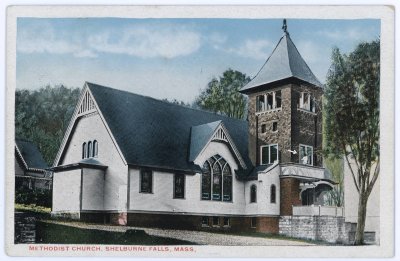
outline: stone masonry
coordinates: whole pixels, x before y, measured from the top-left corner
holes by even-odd
[[[288,150],[295,150],[299,153],[299,144],[308,145],[314,147],[314,166],[322,166],[322,159],[321,155],[322,145],[322,96],[323,92],[321,88],[313,86],[309,84],[295,83],[286,84],[285,83],[270,85],[260,91],[249,94],[248,118],[249,124],[249,156],[255,166],[260,164],[259,154],[260,146],[264,145],[277,143],[279,148],[279,160],[281,163],[294,162],[299,162],[299,155],[290,153]],[[281,108],[263,112],[256,112],[256,96],[280,90],[281,90]],[[315,113],[299,109],[299,99],[301,92],[307,92],[316,100],[316,109]],[[278,122],[277,131],[272,131],[272,122]],[[262,133],[261,127],[264,123],[266,126],[266,132]]]
[[[348,244],[349,242],[349,234],[351,227],[348,223],[345,222],[344,217],[320,216],[281,216],[279,222],[279,234],[284,235],[290,237],[314,240],[323,241],[331,243]]]

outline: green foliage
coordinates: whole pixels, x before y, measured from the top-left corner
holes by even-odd
[[[37,189],[33,190],[26,187],[21,187],[16,189],[15,194],[15,203],[18,204],[29,205],[33,205],[45,207],[50,208],[52,204],[52,194],[51,190],[43,190]]]
[[[368,198],[379,175],[379,98],[380,76],[380,41],[376,40],[372,42],[359,44],[353,52],[348,55],[342,55],[337,47],[332,52],[332,64],[327,79],[325,95],[327,102],[325,106],[326,117],[325,118],[326,152],[329,156],[339,158],[344,156],[359,195],[357,228],[355,244],[362,244]]]
[[[24,138],[31,141],[37,145],[47,163],[51,165],[59,148],[65,131],[67,127],[79,97],[80,92],[80,88],[68,88],[62,85],[52,87],[48,86],[35,91],[23,90],[17,90],[15,102],[15,135],[19,138]]]
[[[200,108],[231,117],[241,119],[245,118],[246,98],[239,91],[242,87],[250,81],[250,77],[238,71],[234,71],[229,69],[223,73],[222,77],[212,79],[208,84],[207,88],[201,92],[201,94],[197,97],[195,102]]]
[[[50,215],[51,211],[51,208],[49,207],[40,206],[33,204],[24,204],[16,203],[15,206],[15,210],[18,211],[26,212],[30,212],[38,214],[43,214]]]

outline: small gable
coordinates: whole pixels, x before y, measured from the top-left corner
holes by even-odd
[[[207,146],[210,142],[214,141],[227,143],[236,158],[240,164],[242,168],[246,169],[246,165],[236,146],[233,141],[229,135],[227,130],[221,120],[217,121],[192,127],[191,130],[191,138],[189,160],[190,162],[194,162],[196,159]]]

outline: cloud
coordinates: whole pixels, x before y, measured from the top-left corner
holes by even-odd
[[[237,47],[225,49],[225,51],[235,54],[242,57],[250,58],[258,60],[263,60],[267,59],[270,53],[273,46],[270,41],[264,40],[253,40],[247,39],[244,43]]]
[[[201,46],[201,35],[197,32],[188,29],[182,26],[170,25],[155,26],[143,25],[138,27],[112,28],[102,29],[101,31],[93,32],[74,30],[55,30],[51,24],[47,22],[36,22],[29,25],[22,26],[18,32],[17,51],[23,53],[71,54],[75,57],[81,57],[92,58],[96,57],[101,53],[124,54],[144,58],[152,58],[156,57],[171,58],[188,55],[197,51]]]
[[[371,33],[369,29],[368,31],[368,28],[355,27],[351,27],[343,30],[335,29],[337,30],[324,30],[316,32],[316,34],[320,35],[334,41],[356,41],[358,42],[371,39]]]
[[[136,28],[129,28],[125,29],[120,33],[116,34],[112,32],[108,31],[89,37],[88,43],[91,48],[98,52],[121,54],[125,54],[145,58],[152,58],[156,57],[171,58],[188,55],[198,50],[201,45],[201,38],[199,33],[183,28],[185,27],[163,26],[159,27],[144,26]]]

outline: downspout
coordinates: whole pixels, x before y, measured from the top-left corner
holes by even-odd
[[[255,129],[256,133],[256,159],[255,163],[256,161],[256,166],[259,166],[260,165],[259,152],[260,154],[259,150],[259,146],[258,131],[258,115],[256,115],[256,125]]]

